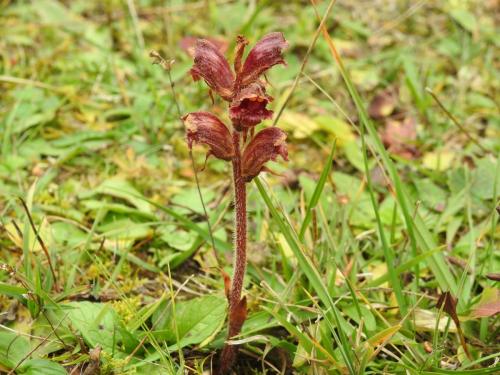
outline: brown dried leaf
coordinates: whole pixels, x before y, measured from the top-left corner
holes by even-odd
[[[437,302],[436,307],[443,310],[445,312],[451,317],[455,324],[457,328],[457,332],[459,336],[461,344],[468,358],[472,359],[467,347],[463,333],[461,329],[460,322],[456,310],[457,304],[457,300],[449,291],[445,291],[447,292],[442,293],[439,298]]]
[[[83,375],[97,375],[101,373],[100,364],[100,358],[102,349],[100,346],[96,346],[95,348],[90,350],[89,355],[90,362],[88,366],[83,373]]]
[[[487,278],[493,281],[500,281],[500,273],[490,273],[486,275],[486,279]]]
[[[368,110],[370,117],[375,119],[379,119],[390,116],[394,111],[396,107],[398,98],[398,90],[390,88],[381,92],[374,97],[371,102]]]
[[[487,317],[493,316],[500,313],[500,290],[493,288],[487,288],[482,292],[482,296],[480,301],[476,307],[472,309],[471,315],[476,318]]]
[[[240,301],[238,305],[231,311],[230,322],[231,327],[229,327],[229,332],[240,332],[241,328],[247,317],[247,300],[245,295]]]
[[[231,279],[230,277],[228,273],[226,273],[222,268],[220,271],[222,275],[224,282],[224,286],[225,294],[229,302],[230,298]]]
[[[439,309],[443,309],[443,311],[447,313],[453,320],[458,327],[460,325],[459,321],[458,316],[456,312],[457,300],[455,297],[454,298],[448,290],[447,292],[445,292],[440,295],[438,300],[436,306]]]
[[[418,154],[418,152],[414,145],[417,138],[416,125],[415,119],[411,117],[408,117],[401,121],[395,120],[388,120],[382,134],[382,139],[385,145],[390,152],[396,155],[398,155],[407,159],[414,159]]]
[[[499,313],[500,311],[500,300],[498,300],[493,302],[484,304],[474,309],[474,315],[477,317],[487,317],[495,315]]]

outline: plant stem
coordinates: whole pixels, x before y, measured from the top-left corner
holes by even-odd
[[[235,219],[236,233],[234,259],[234,271],[231,289],[230,300],[230,308],[233,308],[240,303],[244,276],[246,268],[246,238],[247,234],[246,230],[247,224],[246,201],[246,187],[245,183],[241,177],[241,169],[240,136],[240,132],[234,132],[233,137],[233,141],[236,152],[236,156],[233,161],[233,173],[235,197]]]
[[[241,297],[246,266],[247,219],[246,204],[246,185],[241,175],[241,159],[240,142],[241,132],[233,131],[233,143],[236,155],[232,161],[235,204],[235,245],[234,254],[233,275],[229,298],[229,309],[228,340],[240,333],[243,322],[241,316],[242,302]],[[236,356],[236,346],[226,344],[221,355],[220,366],[220,372],[225,373],[231,368]]]

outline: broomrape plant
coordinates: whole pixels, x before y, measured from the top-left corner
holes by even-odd
[[[279,157],[288,160],[285,132],[276,127],[266,128],[255,134],[255,126],[264,120],[272,117],[273,112],[265,107],[274,99],[266,93],[265,82],[260,78],[268,69],[278,64],[285,64],[281,53],[288,45],[281,32],[273,32],[265,36],[254,45],[243,62],[243,54],[248,42],[243,36],[238,36],[235,50],[234,71],[230,68],[229,63],[213,43],[203,39],[198,40],[195,47],[194,62],[191,72],[194,81],[203,79],[209,88],[229,104],[228,113],[231,123],[230,128],[214,114],[207,112],[194,112],[183,116],[187,134],[187,142],[190,150],[194,143],[203,144],[208,147],[207,159],[211,156],[230,162],[232,166],[232,177],[234,189],[235,225],[234,271],[230,286],[226,288],[226,294],[229,302],[228,329],[227,339],[231,339],[239,334],[247,315],[246,297],[242,297],[243,280],[246,268],[247,222],[246,195],[246,185],[261,172],[269,171],[264,164]],[[224,373],[230,370],[236,358],[236,346],[226,344],[220,356],[219,372]]]

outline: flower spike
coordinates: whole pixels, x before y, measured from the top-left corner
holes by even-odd
[[[275,161],[279,155],[286,161],[288,161],[288,153],[286,143],[286,134],[280,129],[276,127],[271,127],[262,130],[258,133],[257,133],[244,150],[242,158],[242,176],[246,182],[249,182],[261,172],[266,170],[265,163],[271,160]]]
[[[268,34],[258,41],[249,53],[247,58],[240,72],[238,81],[241,81],[242,88],[254,82],[266,71],[276,64],[282,64],[286,65],[281,52],[288,47],[288,43],[284,38],[282,33],[278,32],[273,32]]]
[[[224,100],[230,100],[233,91],[234,76],[228,62],[214,44],[207,40],[201,39],[197,41],[195,49],[194,64],[191,70],[191,74],[194,80],[196,81],[203,78],[209,87],[221,96]]]
[[[195,80],[203,79],[211,89],[229,103],[228,113],[232,123],[231,130],[216,116],[208,112],[192,112],[182,118],[186,127],[188,147],[191,149],[194,142],[208,146],[207,158],[212,155],[232,163],[232,176],[234,191],[235,240],[234,247],[234,271],[231,277],[223,272],[224,288],[229,305],[227,338],[230,340],[239,335],[248,313],[246,297],[242,297],[247,258],[247,184],[261,172],[272,172],[264,165],[271,160],[276,160],[279,156],[288,161],[288,153],[285,132],[276,127],[266,128],[255,134],[256,125],[265,119],[271,118],[273,113],[265,107],[274,99],[266,93],[265,84],[261,77],[268,69],[278,64],[286,64],[281,53],[288,45],[281,32],[272,32],[259,40],[244,59],[244,54],[248,41],[244,36],[238,36],[234,53],[234,71],[217,47],[207,40],[199,40],[194,51],[194,64],[190,72]],[[226,343],[219,358],[218,374],[225,375],[232,370],[239,346]]]
[[[231,135],[226,125],[219,120],[216,116],[208,112],[194,112],[186,115],[182,118],[186,127],[187,133],[187,139],[189,148],[191,149],[193,142],[204,144],[209,147],[209,151],[206,157],[212,155],[220,159],[228,161],[232,159],[235,154],[233,145]]]

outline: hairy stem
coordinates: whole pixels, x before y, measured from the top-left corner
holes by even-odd
[[[240,132],[234,132],[233,139],[234,146],[237,154],[233,162],[233,174],[235,198],[235,219],[236,233],[234,259],[234,267],[230,298],[230,308],[232,308],[240,303],[243,284],[243,280],[246,268],[246,238],[247,234],[246,229],[247,225],[246,200],[246,187],[245,183],[241,177],[241,159],[239,142]]]
[[[241,132],[233,131],[233,143],[236,154],[232,162],[233,168],[233,176],[235,203],[235,241],[233,275],[229,298],[229,311],[228,340],[240,333],[243,322],[246,315],[246,301],[241,299],[244,278],[246,267],[247,218],[246,205],[246,185],[241,176],[241,159],[240,142]],[[221,355],[220,372],[225,373],[231,368],[236,356],[236,346],[226,344]]]

